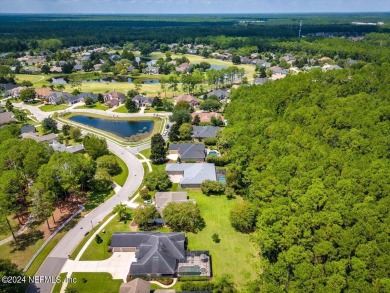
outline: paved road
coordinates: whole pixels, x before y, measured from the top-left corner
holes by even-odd
[[[88,214],[73,228],[66,234],[50,253],[41,266],[35,276],[44,276],[52,278],[52,282],[46,279],[39,282],[30,284],[27,290],[28,293],[33,293],[37,292],[44,293],[50,293],[55,283],[55,279],[60,272],[68,257],[87,233],[93,229],[101,220],[111,212],[115,205],[125,201],[136,191],[142,182],[144,174],[144,170],[141,162],[136,158],[135,153],[139,150],[120,146],[111,141],[107,140],[108,149],[119,157],[125,162],[129,169],[129,176],[126,181],[121,190],[104,203]],[[40,121],[53,113],[39,111],[37,107],[26,105],[18,105],[25,109],[27,109]]]
[[[142,182],[144,172],[143,167],[139,160],[131,153],[129,149],[119,146],[107,140],[109,150],[121,158],[129,168],[130,174],[121,190],[100,206],[88,214],[72,229],[65,235],[48,256],[38,271],[36,275],[41,276],[53,276],[54,279],[57,276],[68,257],[84,237],[87,232],[91,231],[93,226],[95,226],[107,215],[111,212],[115,205],[119,203],[127,200],[129,196],[135,192]],[[33,292],[50,293],[54,284],[52,283],[37,283],[29,286],[27,292]]]

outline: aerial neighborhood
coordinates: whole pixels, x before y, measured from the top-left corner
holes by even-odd
[[[5,276],[13,274],[20,277],[45,276],[47,280],[30,279],[15,286],[0,284],[1,292],[26,292],[119,292],[123,293],[228,292],[387,292],[389,266],[385,259],[388,236],[382,233],[388,226],[388,126],[389,36],[383,21],[337,23],[331,16],[306,16],[310,26],[302,32],[302,21],[272,17],[272,21],[262,17],[202,16],[202,21],[190,18],[130,16],[133,31],[127,29],[127,16],[92,16],[43,18],[50,24],[53,35],[40,32],[36,38],[21,39],[23,28],[11,15],[3,21],[20,33],[20,37],[0,39],[0,219],[0,272]],[[63,29],[64,22],[75,29],[73,22],[79,23],[80,37]],[[42,25],[27,17],[25,21],[38,28]],[[355,19],[347,15],[340,22]]]

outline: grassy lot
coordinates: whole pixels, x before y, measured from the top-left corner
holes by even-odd
[[[110,108],[106,105],[99,102],[96,103],[90,106],[85,105],[81,106],[78,106],[74,109],[87,109],[102,110],[106,110]]]
[[[55,293],[60,293],[61,288],[65,278],[67,274],[68,273],[62,273],[58,276],[61,278],[61,283],[56,283],[53,288],[52,292]]]
[[[59,105],[45,105],[40,107],[41,110],[45,112],[49,112],[54,111],[63,110],[69,108],[69,107],[70,106],[61,104]]]
[[[73,219],[65,226],[63,230],[57,234],[53,238],[45,247],[41,252],[36,258],[29,268],[26,273],[29,277],[35,275],[41,265],[46,258],[52,250],[67,232],[78,223],[79,216],[78,216]]]
[[[123,232],[130,231],[129,224],[130,226],[130,222],[124,223],[118,221],[118,216],[116,216],[105,228],[106,233],[99,233],[99,235],[103,240],[103,242],[99,244],[94,240],[91,243],[87,250],[85,251],[80,260],[103,260],[109,258],[112,254],[107,251],[107,247],[110,240],[113,232]]]
[[[151,149],[149,148],[150,149],[146,149],[139,152],[144,155],[148,160],[149,158],[151,153]]]
[[[20,227],[20,226],[17,219],[12,216],[9,216],[7,217],[9,221],[14,232],[18,231]],[[0,233],[0,241],[9,237],[13,235],[12,234],[9,229],[7,224],[6,229]]]
[[[84,203],[85,211],[89,211],[92,210],[107,200],[113,195],[115,194],[114,191],[115,190],[109,190],[104,192],[98,193],[90,193],[87,197],[88,200]]]
[[[122,171],[121,172],[121,173],[113,177],[112,176],[113,181],[117,183],[118,185],[123,186],[128,176],[129,172],[128,168],[124,161],[117,156],[115,156],[118,163]]]
[[[125,106],[126,105],[123,105],[118,107],[114,110],[113,111],[113,112],[120,113],[128,113],[128,111]]]
[[[230,211],[239,200],[229,200],[224,196],[204,196],[201,192],[193,190],[188,190],[189,197],[196,200],[206,224],[205,228],[197,234],[187,233],[189,250],[209,250],[212,258],[214,276],[218,277],[224,274],[231,274],[234,282],[238,285],[238,289],[242,289],[244,284],[250,280],[255,278],[257,270],[256,267],[257,253],[255,247],[250,241],[250,235],[238,233],[232,227],[230,223],[229,216]],[[212,239],[212,233],[218,233],[221,240],[221,243],[215,243]]]
[[[72,251],[71,255],[71,259],[75,259],[78,254],[83,247],[84,245],[93,234],[94,233],[87,233],[87,234],[74,250]],[[101,222],[94,226],[94,228],[95,230],[99,228],[107,219],[112,216],[112,214],[108,214]]]
[[[0,247],[0,258],[5,259],[10,259],[14,263],[20,268],[23,269],[27,264],[31,258],[44,242],[43,235],[40,231],[29,230],[18,237],[18,246],[15,245],[14,240],[1,246]],[[54,237],[42,251],[30,267],[31,268],[27,271],[27,275],[34,275],[46,257],[54,247],[70,228],[72,228],[77,221],[78,220],[74,219],[60,232]]]
[[[88,292],[111,293],[115,293],[119,292],[120,285],[124,282],[121,280],[113,280],[111,274],[107,273],[73,273],[71,277],[76,279],[76,283],[72,284],[68,284],[67,288],[72,289],[78,290],[75,292]]]

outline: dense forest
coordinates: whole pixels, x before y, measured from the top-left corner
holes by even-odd
[[[229,123],[219,140],[220,147],[225,149],[230,160],[227,177],[229,184],[258,212],[253,240],[258,244],[262,259],[260,276],[251,286],[251,292],[390,292],[390,251],[389,236],[390,218],[389,214],[390,198],[390,117],[390,64],[379,66],[368,64],[359,69],[340,70],[323,73],[316,70],[259,86],[240,87],[232,96],[232,101],[225,114]]]
[[[123,45],[126,41],[173,42],[183,42],[194,43],[196,38],[212,36],[263,38],[298,38],[299,23],[302,19],[305,23],[302,34],[311,34],[319,32],[334,33],[341,33],[346,36],[362,35],[373,32],[390,32],[388,26],[352,25],[351,21],[380,21],[388,23],[389,14],[347,15],[340,16],[333,14],[317,15],[216,15],[204,16],[199,15],[173,16],[128,16],[78,15],[74,16],[64,15],[1,15],[0,22],[0,52],[18,51],[37,48],[40,40],[59,38],[64,46],[84,46],[96,44],[114,44]],[[243,24],[239,21],[250,21]],[[263,22],[249,22],[259,20]]]

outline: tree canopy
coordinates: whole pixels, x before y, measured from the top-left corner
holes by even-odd
[[[389,220],[390,167],[388,146],[390,135],[388,86],[390,79],[388,64],[376,65],[368,64],[359,69],[337,70],[324,73],[319,70],[287,77],[279,81],[258,86],[241,87],[231,96],[232,102],[225,113],[229,123],[217,143],[228,155],[230,163],[227,168],[227,182],[240,194],[258,208],[257,225],[254,238],[262,255],[261,265],[264,272],[258,277],[256,292],[276,292],[281,290],[291,292],[388,292],[390,263],[384,260],[389,258],[389,239],[387,231]]]

